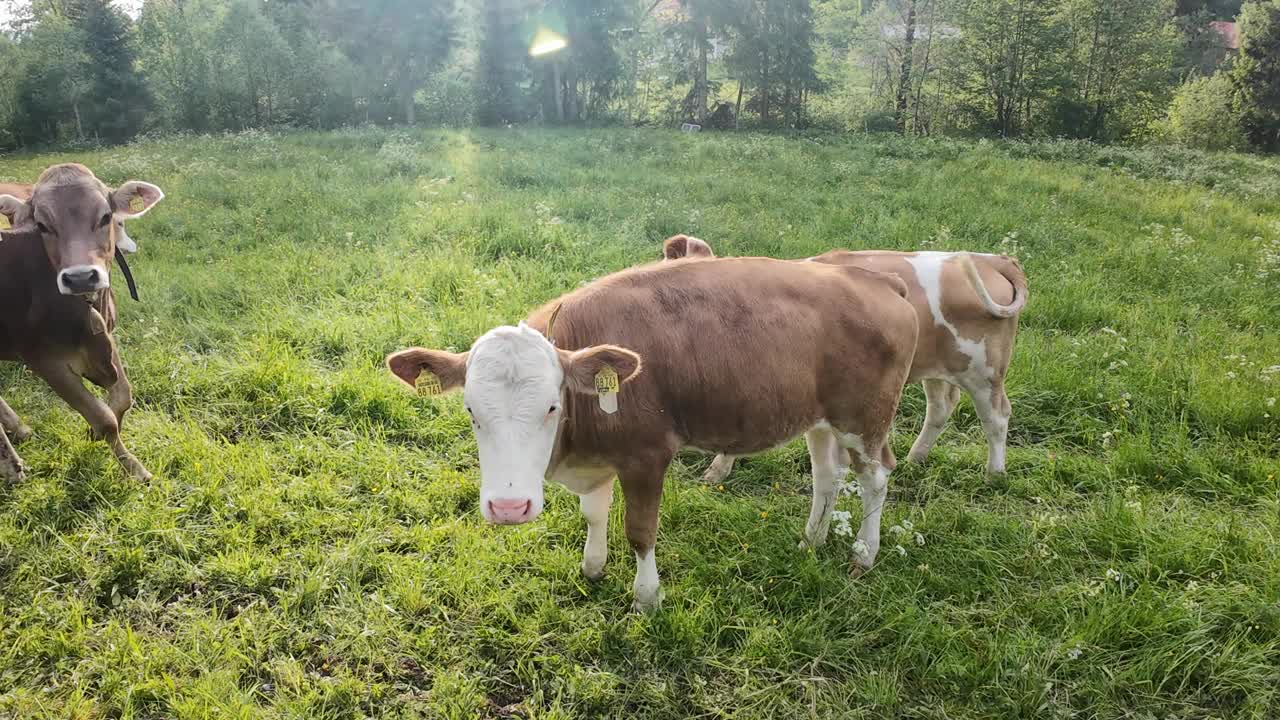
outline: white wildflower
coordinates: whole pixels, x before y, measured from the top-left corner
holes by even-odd
[[[1108,581],[1118,582],[1122,580],[1123,576],[1120,572],[1110,567],[1106,572],[1106,577]]]
[[[1275,407],[1277,400],[1275,397],[1269,397],[1266,401],[1266,407],[1270,408]]]
[[[1067,658],[1073,661],[1079,659],[1083,653],[1082,649],[1077,646],[1070,649],[1067,653]]]
[[[907,556],[907,551],[903,546],[899,544],[900,545],[895,545],[894,550],[901,556]]]
[[[896,536],[900,536],[905,534],[909,531],[901,525],[895,524],[889,529],[890,533]]]
[[[833,525],[832,530],[836,535],[848,537],[853,534],[850,522],[851,518],[851,513],[847,511],[841,511],[837,510],[832,512],[831,517]],[[855,552],[857,547],[855,543]],[[865,544],[863,546],[865,550]]]
[[[903,520],[901,524],[905,530],[910,531],[914,529],[913,523],[909,520]]]
[[[914,534],[914,538],[916,545],[921,546],[925,545],[925,538],[921,533],[917,532]]]
[[[1237,373],[1233,371],[1230,371],[1226,373],[1226,378],[1229,379],[1233,380],[1237,378]]]
[[[855,554],[861,557],[867,557],[869,554],[869,548],[863,540],[859,539],[853,544],[853,550]]]

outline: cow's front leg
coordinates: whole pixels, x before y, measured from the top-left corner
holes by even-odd
[[[626,535],[636,557],[637,567],[633,588],[634,598],[633,609],[642,612],[652,611],[660,606],[661,596],[655,554],[660,502],[667,462],[648,467],[631,469],[620,474],[625,503],[625,525]]]
[[[55,357],[43,357],[28,360],[29,367],[39,376],[69,405],[85,418],[95,436],[100,437],[109,445],[121,466],[138,480],[149,481],[152,476],[125,446],[120,436],[119,423],[113,410],[89,391],[84,385],[81,378],[65,362]]]
[[[122,428],[124,416],[133,405],[131,385],[128,379],[117,349],[113,345],[111,360],[116,372],[117,378],[116,382],[108,388],[107,403],[116,418],[118,426]]]
[[[14,442],[21,443],[28,439],[32,434],[31,430],[2,398],[0,398],[0,426],[11,438]]]
[[[608,554],[607,531],[609,512],[613,497],[613,482],[612,478],[595,489],[580,496],[580,506],[587,523],[587,535],[583,553],[582,569],[584,576],[591,580],[596,580],[602,577]]]
[[[22,461],[10,443],[8,436],[4,428],[0,426],[0,479],[8,483],[14,483],[23,479],[24,471]]]

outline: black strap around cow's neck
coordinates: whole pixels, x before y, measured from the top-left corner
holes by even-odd
[[[135,301],[139,301],[136,284],[128,264],[127,263],[123,252],[118,248],[115,249],[115,259],[119,266],[125,278],[131,298]]]

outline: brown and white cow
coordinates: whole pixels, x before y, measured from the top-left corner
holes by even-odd
[[[34,186],[29,184],[13,183],[0,183],[0,195],[10,195],[23,202],[27,201],[31,197]],[[137,246],[133,239],[126,233],[123,220],[116,220],[116,246],[122,253],[133,254],[137,252]],[[0,207],[0,214],[7,222],[10,228],[14,226],[16,210],[17,206],[13,206],[6,210]],[[1,223],[0,229],[8,229]]]
[[[115,189],[108,188],[81,164],[51,166],[40,176],[29,198],[0,193],[0,212],[14,219],[14,228],[0,236],[0,360],[22,361],[87,420],[94,434],[107,442],[123,467],[138,479],[149,480],[150,474],[126,448],[120,436],[120,425],[132,402],[131,389],[112,336],[116,315],[109,274],[121,221],[140,217],[164,197],[158,186],[133,180]],[[22,464],[6,437],[11,432],[20,442],[32,432],[0,398],[0,478],[15,480],[22,477]],[[108,390],[105,403],[84,387],[82,378]]]
[[[814,494],[804,540],[814,546],[825,542],[840,478],[839,447],[854,451],[865,515],[858,536],[858,566],[871,567],[879,547],[879,521],[893,459],[887,440],[915,347],[916,319],[899,278],[856,268],[744,258],[701,263],[655,263],[606,276],[539,309],[517,327],[499,327],[483,335],[464,354],[412,348],[388,356],[389,371],[411,386],[425,378],[433,389],[462,389],[479,449],[481,513],[492,523],[530,522],[543,510],[543,481],[558,481],[577,494],[588,526],[582,569],[590,579],[601,576],[606,558],[606,527],[616,474],[624,493],[626,535],[636,555],[635,608],[650,609],[659,605],[655,542],[665,470],[682,445],[732,454],[758,453],[804,433],[815,469]],[[612,369],[621,384],[618,394],[598,396],[597,381]]]
[[[906,282],[909,300],[919,315],[919,336],[909,381],[922,383],[927,397],[926,421],[907,458],[913,462],[924,462],[958,402],[960,389],[970,394],[988,442],[988,471],[997,474],[1005,472],[1006,439],[1011,409],[1003,386],[1013,349],[1019,314],[1028,299],[1027,279],[1017,259],[1001,255],[959,252],[832,251],[810,258],[808,262],[858,267],[896,274]],[[664,241],[664,259],[715,257],[706,241],[678,234]],[[717,456],[703,478],[717,483],[730,474],[735,458],[724,454]]]

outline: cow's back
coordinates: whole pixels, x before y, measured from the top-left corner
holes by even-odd
[[[619,413],[606,416],[593,396],[571,396],[566,441],[573,453],[609,457],[641,451],[647,442],[665,448],[686,444],[721,452],[752,453],[784,442],[834,414],[887,415],[891,418],[915,346],[915,314],[901,296],[905,291],[900,280],[857,268],[797,263],[758,258],[739,258],[690,263],[660,263],[616,273],[552,302],[532,315],[529,324],[543,331],[554,307],[562,306],[552,333],[558,346],[567,350],[612,343],[639,353],[644,369],[619,395]],[[896,391],[864,393],[866,402],[855,402],[845,388],[873,389],[896,384]]]
[[[816,263],[859,267],[900,276],[907,285],[907,297],[920,317],[917,356],[917,367],[913,368],[912,380],[967,370],[971,357],[958,351],[957,337],[986,344],[988,356],[983,362],[1003,367],[1007,365],[1013,336],[1016,332],[1017,318],[997,318],[987,311],[958,258],[962,253],[938,252],[850,251],[834,250],[809,259]],[[1014,301],[1015,289],[1005,273],[1017,262],[1005,256],[969,253],[992,300],[1003,305]]]

